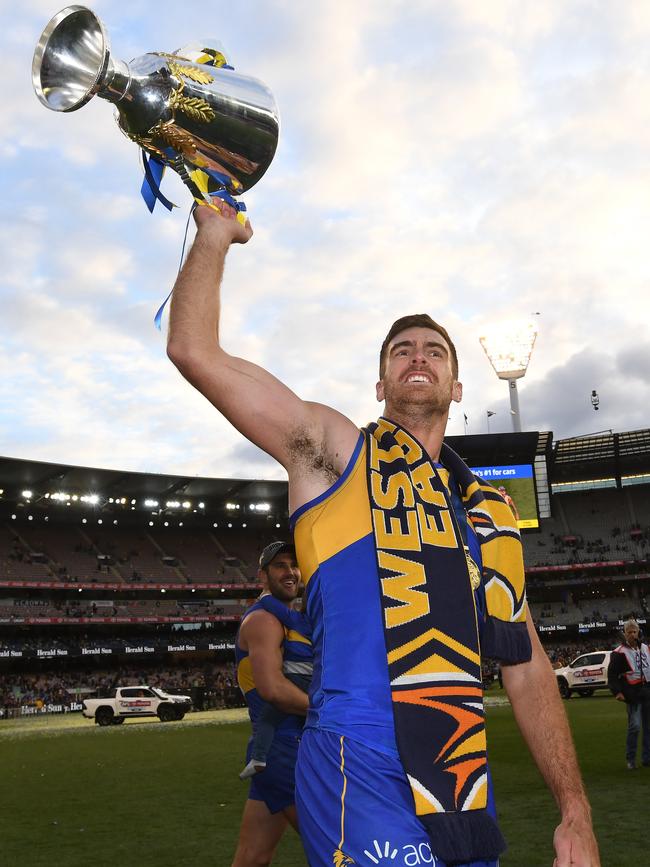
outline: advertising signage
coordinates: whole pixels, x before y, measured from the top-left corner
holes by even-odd
[[[539,517],[533,469],[532,464],[517,464],[513,465],[478,467],[472,467],[472,472],[497,488],[513,511],[519,529],[539,528]]]
[[[183,640],[143,641],[136,644],[111,640],[100,644],[85,646],[76,646],[72,645],[65,647],[44,645],[38,648],[27,647],[23,648],[0,648],[0,662],[5,660],[32,659],[47,660],[76,659],[82,657],[106,658],[122,654],[135,657],[150,656],[159,653],[188,653],[234,651],[234,643],[232,639],[209,639],[204,637],[196,640]]]

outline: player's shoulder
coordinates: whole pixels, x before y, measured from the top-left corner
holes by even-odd
[[[240,636],[248,639],[262,634],[274,634],[283,635],[284,631],[281,623],[277,616],[269,611],[262,607],[257,607],[245,615],[240,627]]]

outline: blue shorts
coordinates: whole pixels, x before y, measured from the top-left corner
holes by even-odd
[[[277,734],[267,754],[266,760],[267,764],[265,770],[254,775],[251,779],[249,799],[264,802],[272,814],[278,813],[284,809],[295,804],[295,772],[299,743],[299,738],[295,736],[282,737]],[[246,761],[250,761],[252,742],[252,738],[247,747]]]
[[[364,744],[328,731],[307,729],[303,732],[296,771],[296,803],[301,836],[310,867],[328,867],[353,864],[357,867],[416,867],[423,864],[432,867],[446,867],[432,852],[427,832],[415,815],[411,790],[398,757],[371,749]],[[498,862],[479,861],[461,867],[498,867]]]

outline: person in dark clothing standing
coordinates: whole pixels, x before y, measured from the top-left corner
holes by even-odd
[[[650,768],[650,647],[639,640],[639,624],[632,619],[624,623],[624,642],[616,648],[611,655],[608,673],[608,684],[616,699],[626,703],[628,722],[626,741],[626,762],[628,770],[635,770],[639,731],[642,731],[642,765]]]

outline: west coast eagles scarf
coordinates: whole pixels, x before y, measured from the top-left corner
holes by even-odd
[[[368,488],[376,547],[386,649],[398,749],[413,795],[416,813],[430,836],[434,854],[449,864],[496,859],[506,846],[495,820],[487,812],[487,766],[480,654],[511,663],[530,660],[531,647],[525,624],[525,589],[521,542],[512,511],[493,488],[474,476],[459,456],[443,443],[441,462],[450,474],[450,487],[457,483],[463,522],[467,513],[481,544],[482,576],[469,554],[464,531],[441,476],[421,444],[406,431],[384,417],[366,428]],[[483,614],[477,607],[475,593],[484,594]]]

